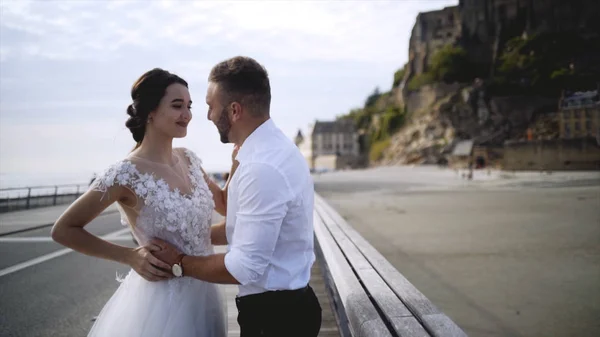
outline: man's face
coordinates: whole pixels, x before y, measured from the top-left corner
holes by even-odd
[[[208,106],[208,111],[207,118],[214,123],[217,128],[222,143],[228,143],[230,142],[229,138],[232,125],[229,116],[229,111],[228,106],[223,105],[222,94],[218,84],[213,82],[209,82],[206,98],[206,102]]]

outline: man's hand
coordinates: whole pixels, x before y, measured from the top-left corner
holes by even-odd
[[[160,239],[152,239],[148,245],[156,246],[158,250],[152,252],[158,259],[170,265],[181,262],[185,276],[213,283],[232,284],[240,284],[228,271],[225,265],[224,260],[225,254],[217,254],[205,256],[190,256],[182,254],[179,250],[172,245]]]
[[[156,250],[151,253],[160,260],[166,263],[170,266],[172,266],[180,261],[182,253],[175,247],[169,243],[159,239],[154,238],[150,241],[149,245],[154,245],[160,247],[160,250]]]
[[[149,281],[158,281],[167,280],[173,277],[172,273],[170,271],[171,267],[155,255],[161,248],[155,245],[149,244],[148,245],[136,248],[132,250],[128,257],[127,262],[140,276]]]

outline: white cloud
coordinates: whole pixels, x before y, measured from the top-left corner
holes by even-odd
[[[11,52],[9,47],[0,47],[0,62],[2,62],[6,60],[10,56],[10,52]]]
[[[63,2],[53,1],[48,5],[43,5],[39,2],[2,2],[2,26],[39,37],[33,41],[38,47],[20,45],[21,52],[54,58],[102,57],[106,54],[97,55],[102,50],[114,52],[123,47],[139,46],[151,50],[167,43],[200,47],[217,43],[227,43],[234,49],[255,53],[263,53],[283,59],[301,60],[312,59],[320,60],[387,61],[405,59],[407,45],[406,32],[412,28],[416,14],[425,7],[437,8],[454,1],[421,3],[414,1],[390,1],[384,2],[350,1],[317,2],[309,1],[235,1],[231,2],[199,1],[182,1],[174,2],[162,1],[140,2],[71,1]],[[51,40],[43,40],[48,36],[54,36]]]
[[[206,120],[204,102],[207,74],[215,63],[235,55],[249,55],[266,65],[271,78],[273,119],[290,138],[315,119],[329,119],[363,103],[366,96],[378,85],[385,91],[391,85],[393,72],[407,60],[408,41],[417,13],[454,4],[458,1],[192,1],[83,1],[20,1],[0,0],[0,172],[35,172],[43,162],[45,170],[58,172],[98,170],[123,156],[133,145],[130,134],[124,126],[130,86],[137,77],[152,67],[161,67],[181,75],[189,82],[194,106],[194,120],[186,138],[174,141],[176,145],[189,147],[202,157],[208,170],[227,170],[229,165],[231,146],[221,145],[215,127]]]
[[[123,100],[116,100],[112,101],[87,99],[89,100],[72,100],[50,101],[39,102],[33,101],[23,101],[10,103],[0,102],[0,110],[2,115],[13,115],[17,114],[21,111],[34,110],[48,110],[66,108],[76,108],[80,109],[95,108],[111,108],[124,106],[130,102]]]

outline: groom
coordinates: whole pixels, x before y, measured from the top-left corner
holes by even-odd
[[[234,57],[218,64],[211,70],[206,100],[209,108],[207,117],[216,125],[223,143],[234,143],[239,150],[235,159],[240,163],[229,184],[226,221],[211,228],[212,244],[228,244],[228,253],[205,256],[186,256],[165,241],[153,240],[162,250],[152,253],[172,266],[175,276],[187,276],[213,283],[239,284],[239,293],[236,299],[241,337],[317,336],[321,326],[321,307],[313,290],[308,284],[315,256],[313,250],[313,184],[306,161],[293,142],[280,131],[270,118],[270,104],[271,98],[269,78],[266,69],[250,57]]]

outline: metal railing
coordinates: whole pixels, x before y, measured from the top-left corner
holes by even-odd
[[[22,187],[4,188],[0,189],[0,213],[18,210],[49,206],[53,206],[72,202],[90,187],[90,183],[84,183],[80,184],[68,184]],[[209,173],[212,179],[220,185],[223,186],[225,182],[222,179],[222,175],[215,173]]]
[[[0,213],[16,210],[47,206],[52,206],[72,202],[86,190],[89,184],[64,184],[62,185],[32,186],[28,187],[17,187],[0,189]]]

